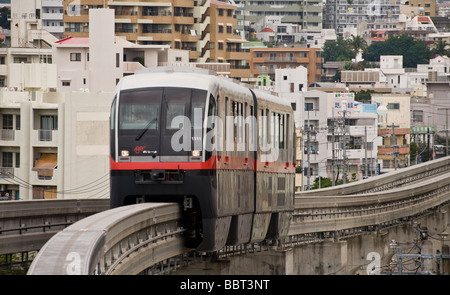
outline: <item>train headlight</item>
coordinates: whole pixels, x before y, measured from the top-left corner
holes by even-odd
[[[199,157],[201,155],[201,151],[197,150],[193,150],[192,152],[192,156],[195,157]]]
[[[122,157],[128,157],[129,155],[129,150],[121,150],[121,153],[120,153]]]

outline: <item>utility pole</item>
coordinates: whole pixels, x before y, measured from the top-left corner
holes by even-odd
[[[446,133],[446,156],[448,156],[449,155],[448,146],[449,131],[448,116],[448,111],[450,108],[446,107],[448,108],[438,108],[438,110],[445,110],[446,112],[446,131],[445,129]]]
[[[347,162],[346,164],[347,157],[346,150],[347,146],[346,129],[346,124],[345,119],[346,121],[347,106],[345,105],[343,108],[343,183],[345,184],[347,181]],[[347,104],[344,101],[343,104]]]
[[[398,152],[395,150],[399,147],[397,144],[395,134],[395,128],[397,128],[400,126],[392,124],[386,127],[392,127],[391,140],[391,146],[393,149],[392,158],[393,156],[394,164],[394,169],[397,170],[397,162],[396,158],[398,157]]]
[[[366,179],[368,176],[368,167],[367,152],[367,148],[368,144],[367,139],[367,126],[363,126],[366,128],[364,128],[365,132],[364,140],[365,142],[364,146],[365,154],[365,161],[364,168],[365,166],[364,175]]]
[[[334,111],[334,107],[332,110],[332,186],[334,186],[336,185],[335,172],[335,134],[335,122]]]
[[[307,190],[310,190],[311,167],[310,166],[310,134],[311,132],[310,127],[309,110],[307,110],[308,114],[308,121],[306,130],[307,134],[307,160],[308,166],[306,167],[307,171]]]

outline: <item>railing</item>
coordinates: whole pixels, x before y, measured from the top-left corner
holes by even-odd
[[[15,130],[9,129],[1,129],[0,132],[0,139],[6,141],[14,141],[15,139]]]
[[[289,231],[289,236],[312,233],[313,232],[333,233],[356,228],[363,228],[367,231],[369,227],[377,228],[386,224],[390,224],[402,221],[405,218],[416,215],[429,209],[450,201],[450,172],[436,177],[431,180],[410,185],[397,189],[388,190],[381,193],[374,193],[361,195],[329,196],[316,197],[312,196],[295,198],[295,210]]]
[[[109,209],[109,199],[85,199],[81,200],[73,199],[65,200],[44,200],[22,201],[0,201],[0,254],[18,253],[22,252],[38,250],[47,242],[49,238],[69,225],[90,215]]]
[[[444,157],[439,159],[404,168],[395,172],[391,172],[356,182],[317,190],[304,191],[296,193],[296,197],[309,196],[316,196],[314,197],[330,195],[332,196],[343,195],[360,194],[384,191],[402,186],[434,176],[442,174],[450,171],[450,157]]]

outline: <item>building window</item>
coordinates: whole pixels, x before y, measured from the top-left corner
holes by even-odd
[[[27,57],[14,57],[14,61],[12,62],[17,63],[28,63],[28,61]]]
[[[305,103],[305,111],[312,111],[313,109],[313,103]]]
[[[2,167],[8,168],[12,168],[13,166],[13,153],[11,152],[3,152],[2,155]]]
[[[413,110],[413,122],[423,122],[423,111],[421,110]]]
[[[219,33],[223,33],[223,26],[221,25],[218,26],[218,31]]]
[[[13,115],[11,114],[3,114],[2,117],[2,129],[12,130],[13,128]]]
[[[21,130],[21,118],[20,113],[19,115],[15,115],[16,119],[16,130]]]
[[[70,53],[70,61],[81,61],[81,53]]]
[[[62,86],[70,86],[70,81],[62,81]]]
[[[400,107],[399,103],[388,103],[387,108],[387,109],[394,110],[399,110],[400,108]]]
[[[20,152],[16,152],[15,155],[15,159],[16,161],[15,166],[16,168],[20,168]]]

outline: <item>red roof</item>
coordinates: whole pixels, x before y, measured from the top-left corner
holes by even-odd
[[[89,44],[89,38],[79,38],[67,37],[69,38],[62,39],[58,41],[54,42],[60,44],[69,44],[73,45],[75,44],[80,45],[85,44]]]
[[[272,28],[267,27],[263,29],[259,32],[265,32],[274,33],[274,30],[270,29]]]
[[[211,0],[210,3],[213,4],[220,6],[224,6],[235,7],[237,7],[228,3],[223,2],[218,0]]]
[[[385,41],[389,38],[385,37],[372,37],[371,40],[374,41]]]
[[[419,22],[431,22],[430,18],[427,16],[419,16],[418,19]]]

